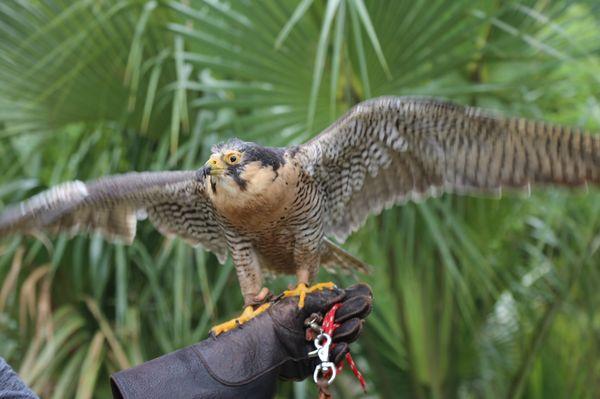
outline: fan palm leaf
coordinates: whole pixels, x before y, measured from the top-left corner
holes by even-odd
[[[599,7],[592,1],[547,2],[531,1],[508,2],[364,0],[225,2],[208,0],[164,1],[121,0],[113,2],[49,0],[44,2],[0,2],[0,164],[5,172],[0,180],[0,202],[11,203],[64,180],[92,178],[115,172],[199,167],[214,142],[233,136],[270,145],[290,145],[313,136],[358,101],[379,95],[430,94],[525,116],[600,128],[598,69],[600,50]],[[376,305],[354,354],[368,379],[371,394],[381,397],[566,397],[592,398],[600,394],[598,343],[600,195],[595,191],[570,195],[562,191],[546,190],[501,201],[448,196],[384,211],[350,239],[347,248],[376,267],[372,276],[363,276],[374,288]],[[11,360],[37,392],[52,398],[106,396],[108,373],[203,339],[211,324],[239,311],[242,304],[231,262],[219,268],[215,258],[178,241],[165,240],[148,226],[141,224],[138,239],[131,247],[113,246],[96,237],[14,238],[0,244],[0,354]],[[280,385],[280,397],[314,395],[313,385]],[[360,396],[348,380],[333,389],[345,397]],[[350,285],[355,278],[324,274],[320,277]],[[282,290],[290,280],[278,279],[270,286]]]

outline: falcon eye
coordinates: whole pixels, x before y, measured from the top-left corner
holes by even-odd
[[[230,152],[232,153],[228,153],[225,157],[225,161],[230,165],[234,165],[240,162],[241,158],[241,154],[237,152]]]

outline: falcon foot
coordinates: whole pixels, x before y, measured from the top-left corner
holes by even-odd
[[[240,326],[255,317],[267,310],[270,306],[270,303],[266,303],[261,305],[255,309],[251,306],[247,306],[239,317],[215,326],[211,328],[210,333],[216,336]]]
[[[306,294],[325,289],[333,289],[337,286],[332,282],[326,282],[324,283],[319,283],[308,287],[303,283],[299,283],[296,288],[291,290],[287,290],[283,292],[283,297],[299,296],[299,300],[298,307],[303,309]]]

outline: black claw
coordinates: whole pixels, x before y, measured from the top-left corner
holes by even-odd
[[[284,293],[283,292],[275,296],[272,296],[269,301],[272,303],[278,302],[278,301],[284,297]]]

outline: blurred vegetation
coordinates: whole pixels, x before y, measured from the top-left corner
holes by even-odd
[[[0,1],[0,203],[12,203],[60,182],[128,171],[197,168],[207,159],[211,143],[233,136],[272,145],[287,145],[311,138],[357,101],[380,95],[420,94],[438,96],[518,115],[596,129],[600,128],[600,7],[596,1],[482,1],[330,0],[326,1],[112,0]],[[599,190],[577,191],[538,189],[531,196],[519,195],[501,200],[447,196],[391,209],[372,219],[345,246],[377,268],[371,276],[357,276],[374,286],[376,305],[362,338],[352,349],[368,380],[370,397],[453,398],[600,398],[600,196]],[[45,398],[109,397],[108,374],[202,339],[211,325],[241,311],[242,300],[231,262],[221,267],[213,255],[161,237],[148,223],[140,223],[137,241],[130,247],[109,244],[98,237],[17,237],[3,240],[0,245],[0,354],[13,364],[32,387]],[[313,383],[281,383],[280,397],[314,398]],[[336,397],[360,397],[349,372],[335,384]],[[354,278],[323,273],[320,278],[350,284]],[[268,284],[279,291],[292,280],[280,278]]]

